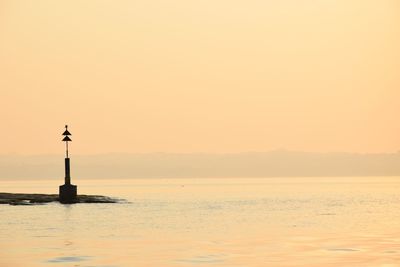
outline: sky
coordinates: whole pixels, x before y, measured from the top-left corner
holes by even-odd
[[[400,150],[400,2],[396,0],[286,0],[278,1],[256,0],[206,0],[198,1],[176,0],[117,1],[95,0],[78,1],[28,0],[0,0],[0,154],[63,154],[61,135],[67,123],[72,134],[71,152],[77,154],[128,153],[235,153],[281,149],[317,152],[391,153]]]
[[[400,153],[372,154],[348,153],[319,153],[276,150],[277,151],[264,152],[219,154],[211,153],[158,153],[75,155],[70,159],[72,180],[77,182],[83,179],[112,179],[121,178],[125,179],[136,178],[213,178],[221,177],[229,178],[238,177],[246,178],[255,177],[347,177],[351,180],[356,177],[373,176],[377,177],[392,176],[400,177]],[[41,180],[41,179],[62,181],[64,160],[62,155],[0,155],[0,181],[33,180]]]

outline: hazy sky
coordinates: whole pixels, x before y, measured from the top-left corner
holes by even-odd
[[[213,0],[191,1],[186,0],[104,1],[98,0],[36,1],[0,0],[0,153],[42,154],[63,152],[63,145],[60,141],[64,124],[68,123],[73,136],[72,152],[79,154],[119,152],[222,152],[265,151],[280,148],[309,151],[390,152],[400,150],[400,2],[396,0],[246,0]]]

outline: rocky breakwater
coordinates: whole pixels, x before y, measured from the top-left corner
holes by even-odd
[[[19,205],[32,205],[43,204],[53,202],[59,202],[59,194],[38,194],[16,193],[0,193],[0,204]],[[116,203],[121,202],[121,200],[105,196],[97,195],[78,195],[76,203]]]

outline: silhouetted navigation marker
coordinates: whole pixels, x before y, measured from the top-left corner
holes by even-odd
[[[70,162],[68,146],[68,142],[72,141],[69,136],[72,134],[68,131],[68,124],[67,126],[66,124],[64,133],[61,135],[65,136],[62,141],[66,142],[66,148],[65,169],[65,183],[59,187],[59,201],[66,204],[71,203],[76,203],[77,201],[77,186],[71,184],[70,169]]]

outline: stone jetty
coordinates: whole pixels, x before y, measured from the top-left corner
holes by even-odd
[[[0,193],[0,204],[21,205],[32,205],[43,204],[53,202],[59,202],[59,194],[40,194],[18,193]],[[116,203],[120,202],[120,200],[113,198],[105,196],[97,195],[78,195],[74,203]]]

